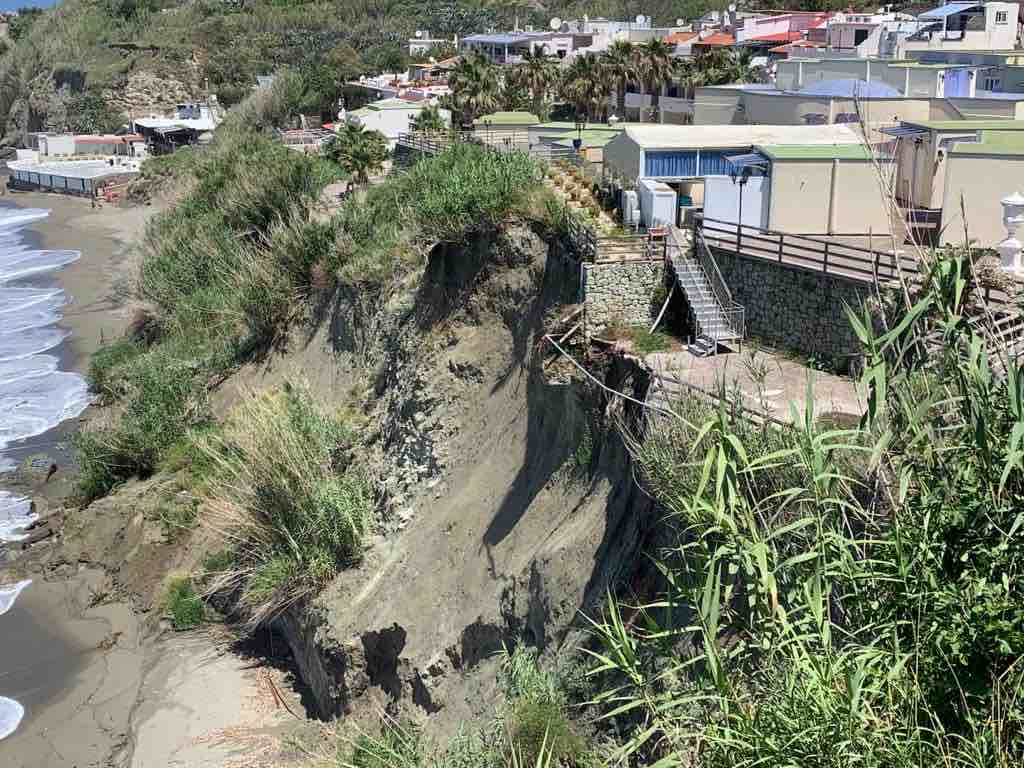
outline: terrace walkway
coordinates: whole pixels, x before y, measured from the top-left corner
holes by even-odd
[[[756,421],[766,420],[784,424],[792,424],[791,403],[796,407],[798,417],[802,417],[807,401],[808,377],[811,377],[816,418],[826,417],[842,425],[856,424],[863,412],[855,383],[849,379],[832,374],[810,370],[801,363],[772,352],[749,350],[743,353],[728,352],[709,357],[698,357],[685,352],[651,353],[645,360],[653,372],[653,380],[648,392],[647,404],[678,412],[676,404],[696,392],[716,400],[724,385],[727,398],[738,392],[743,409]]]

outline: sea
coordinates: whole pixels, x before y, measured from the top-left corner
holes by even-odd
[[[18,457],[33,449],[32,441],[66,420],[79,416],[91,402],[86,381],[76,373],[62,370],[60,350],[69,333],[58,325],[69,299],[52,274],[80,258],[80,251],[40,249],[37,236],[27,228],[49,216],[46,209],[0,206],[0,474],[17,468]],[[36,519],[30,499],[0,489],[0,547],[26,538],[25,528]],[[0,637],[11,637],[14,628],[3,624],[16,620],[11,611],[21,592],[32,587],[30,579],[12,584],[0,584]],[[0,676],[0,741],[13,733],[25,715],[23,703],[4,695],[4,676]],[[5,650],[0,642],[0,655]]]

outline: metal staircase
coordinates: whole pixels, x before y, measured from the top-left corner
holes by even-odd
[[[667,246],[667,255],[678,286],[687,300],[696,332],[695,342],[689,345],[690,352],[696,356],[705,357],[715,354],[722,343],[741,342],[745,336],[745,308],[733,300],[731,294],[720,273],[709,248],[700,232],[696,233],[692,249],[680,244],[680,238],[674,229],[670,234]]]

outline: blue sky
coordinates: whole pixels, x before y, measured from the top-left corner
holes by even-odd
[[[47,8],[45,7],[51,7],[57,3],[57,0],[0,0],[0,11],[6,11],[15,10],[22,7],[31,6]]]

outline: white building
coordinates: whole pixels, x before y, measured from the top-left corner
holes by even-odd
[[[347,114],[347,120],[370,130],[378,131],[388,139],[389,145],[393,147],[399,136],[410,131],[412,122],[429,104],[425,102],[417,102],[395,98],[374,102]],[[439,110],[443,118],[450,125],[450,113],[446,110]]]
[[[918,22],[924,22],[919,31],[907,38],[904,43],[904,51],[999,51],[1012,50],[1017,48],[1019,4],[1015,2],[950,2],[918,15]]]
[[[929,21],[920,22],[909,14],[889,12],[875,13],[860,13],[851,11],[836,13],[829,21],[827,27],[827,46],[823,52],[835,56],[866,58],[870,57],[889,58],[898,58],[902,56],[904,39],[918,32]]]

